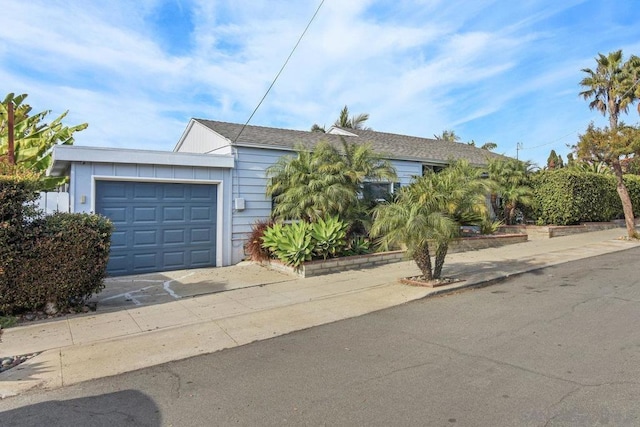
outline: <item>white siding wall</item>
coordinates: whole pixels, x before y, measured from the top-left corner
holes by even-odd
[[[134,181],[138,179],[145,179],[163,182],[182,182],[219,181],[218,192],[222,192],[222,206],[218,206],[218,211],[222,213],[222,217],[217,219],[222,222],[218,227],[218,232],[222,234],[218,240],[222,242],[222,248],[217,249],[222,251],[222,265],[230,265],[240,261],[232,259],[231,252],[231,225],[232,221],[231,204],[232,195],[231,190],[231,170],[222,168],[210,168],[183,166],[171,166],[101,163],[86,162],[83,164],[75,162],[71,164],[70,194],[72,195],[71,206],[71,212],[92,212],[94,208],[94,177],[112,177]]]
[[[416,176],[418,177],[422,175],[422,164],[417,162],[394,160],[392,160],[391,163],[396,170],[399,180],[402,186],[405,186],[410,184],[413,177]]]
[[[183,137],[184,139],[178,143],[179,147],[176,147],[178,152],[201,153],[231,154],[231,150],[230,141],[198,122],[192,121],[190,124],[191,128],[187,131]]]

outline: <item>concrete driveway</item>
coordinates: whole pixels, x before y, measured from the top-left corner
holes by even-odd
[[[232,266],[185,270],[106,278],[105,283],[105,289],[92,299],[97,302],[100,310],[108,309],[127,308],[138,306],[164,303],[180,299],[216,293],[230,290],[284,282],[295,280],[295,276],[280,273],[250,262],[245,262]]]

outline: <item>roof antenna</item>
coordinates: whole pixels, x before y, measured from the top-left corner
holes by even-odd
[[[317,15],[325,1],[326,0],[322,0],[296,43],[291,52],[262,98],[246,122],[242,127],[240,131],[233,141],[233,144],[235,144],[246,127],[260,106],[267,96],[288,63],[293,54],[297,48],[301,41],[304,36]]]

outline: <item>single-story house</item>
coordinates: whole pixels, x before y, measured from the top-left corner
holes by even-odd
[[[282,156],[294,154],[295,145],[312,146],[322,140],[339,144],[342,137],[349,143],[369,143],[375,151],[384,155],[396,169],[400,185],[408,185],[412,177],[422,175],[425,168],[442,168],[452,160],[465,159],[476,165],[486,164],[488,158],[499,155],[466,144],[366,130],[332,128],[326,133],[253,126],[192,118],[172,152],[74,146],[55,146],[49,174],[57,176],[69,175],[70,212],[95,212],[110,217],[115,226],[108,272],[112,275],[120,275],[203,267],[232,265],[244,260],[244,244],[254,221],[270,217],[272,202],[265,194],[267,181],[264,171]]]

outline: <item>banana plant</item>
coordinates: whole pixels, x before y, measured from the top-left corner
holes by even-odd
[[[0,162],[8,153],[8,103],[14,103],[14,135],[15,143],[14,152],[16,163],[24,168],[40,174],[41,190],[51,189],[65,182],[66,177],[46,177],[45,173],[52,161],[52,150],[55,145],[72,145],[74,141],[74,133],[84,130],[88,127],[87,123],[69,127],[61,123],[68,114],[68,110],[49,123],[44,122],[52,111],[48,110],[31,115],[32,107],[24,103],[27,94],[16,95],[10,92],[0,104]]]

